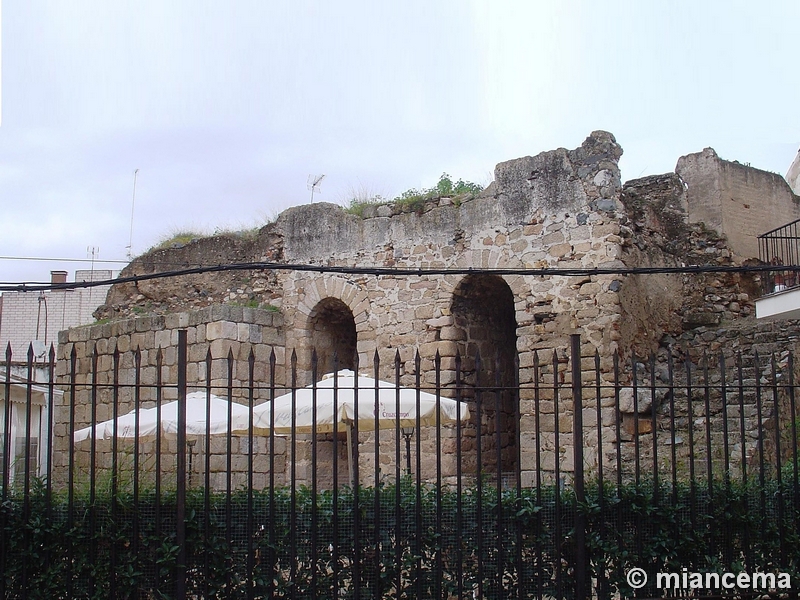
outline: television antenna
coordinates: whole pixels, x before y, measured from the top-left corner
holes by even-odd
[[[127,257],[129,260],[132,259],[132,241],[134,218],[135,195],[136,187],[136,179],[139,171],[138,167],[134,172],[133,189],[133,194],[131,212],[130,230],[129,243],[127,247]]]
[[[313,175],[309,175],[307,180],[308,188],[311,192],[311,203],[313,203],[313,199],[315,191],[321,193],[320,189],[321,181],[325,178],[325,174],[315,176]]]

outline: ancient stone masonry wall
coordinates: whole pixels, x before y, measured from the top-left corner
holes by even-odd
[[[371,365],[377,351],[386,379],[392,375],[395,352],[400,352],[403,385],[413,384],[415,354],[419,350],[424,385],[433,385],[436,352],[441,356],[443,393],[453,395],[456,352],[462,354],[466,371],[473,371],[476,350],[493,373],[495,357],[501,355],[505,373],[515,352],[519,355],[522,417],[521,432],[530,431],[533,409],[534,352],[540,352],[544,359],[556,348],[567,348],[570,333],[582,331],[587,355],[599,351],[606,373],[620,337],[620,278],[612,276],[560,277],[510,276],[353,276],[286,271],[194,275],[114,287],[100,316],[115,317],[137,311],[168,313],[181,307],[221,303],[270,304],[281,308],[285,352],[297,350],[300,384],[310,383],[311,349],[319,346],[327,364],[337,351],[340,365],[348,365],[350,343],[338,346],[330,340],[350,338],[348,320],[352,321],[359,366]],[[493,185],[476,198],[458,203],[446,197],[429,202],[414,212],[400,212],[397,207],[376,207],[372,216],[363,219],[325,203],[290,208],[253,240],[218,238],[151,253],[133,261],[122,275],[172,270],[185,266],[261,260],[335,266],[429,268],[517,268],[621,266],[619,146],[609,133],[595,131],[577,150],[557,150],[498,164]],[[502,429],[504,469],[514,466],[510,398],[499,415],[489,411],[473,419],[464,439],[481,435],[489,445],[496,426]],[[540,409],[551,416],[544,419],[544,436],[553,431],[554,406],[546,401]],[[497,338],[491,307],[502,308],[505,333]],[[532,448],[523,442],[523,465],[529,465]],[[446,456],[445,469],[455,470],[455,455]]]
[[[179,330],[187,330],[188,351],[187,382],[190,390],[205,390],[209,381],[213,394],[228,398],[228,367],[232,367],[233,383],[230,389],[234,401],[245,404],[248,400],[249,358],[251,350],[255,356],[254,382],[256,403],[264,401],[268,394],[270,353],[276,351],[276,380],[283,381],[286,360],[283,343],[283,321],[281,315],[272,311],[220,305],[196,311],[126,319],[106,324],[74,328],[60,333],[56,377],[66,391],[54,410],[54,469],[59,482],[66,477],[68,462],[70,410],[73,378],[71,359],[75,353],[74,385],[75,429],[80,429],[90,425],[92,401],[91,383],[97,383],[96,422],[112,419],[114,397],[112,386],[115,376],[115,353],[119,364],[116,376],[119,383],[118,414],[123,415],[134,409],[136,374],[136,351],[140,351],[140,401],[143,408],[154,407],[157,398],[156,385],[159,380],[164,384],[162,403],[177,399],[177,351]],[[211,468],[214,486],[224,486],[226,444],[224,436],[213,439]],[[266,481],[268,447],[266,438],[261,438],[256,448],[256,478],[263,486]],[[238,474],[235,485],[242,484],[246,452],[240,451],[247,440],[238,435],[234,442],[235,468]],[[78,469],[88,469],[90,443],[87,439],[76,446]],[[106,441],[98,445],[98,466],[107,468],[111,463],[111,443]],[[164,469],[168,471],[175,454],[175,439],[165,439],[163,450]],[[154,441],[149,441],[142,449],[150,458],[144,469],[154,469]],[[132,443],[122,443],[122,454],[131,459]],[[284,453],[284,439],[277,439],[275,452]],[[281,455],[277,465],[283,473],[284,460]],[[207,364],[209,351],[212,358],[210,373]],[[198,453],[197,461],[205,458]]]
[[[197,266],[261,261],[337,267],[395,267],[415,269],[474,269],[473,274],[434,276],[353,275],[291,270],[253,270],[187,275],[114,286],[96,316],[113,320],[98,328],[70,331],[65,340],[78,351],[81,376],[86,378],[88,354],[97,347],[105,373],[113,346],[141,346],[151,364],[153,349],[164,346],[174,355],[174,329],[189,327],[191,382],[203,382],[205,352],[234,352],[237,362],[253,347],[262,378],[267,355],[273,348],[279,355],[278,385],[287,385],[287,355],[296,350],[299,386],[311,383],[312,349],[317,349],[318,377],[336,367],[371,371],[374,357],[379,356],[382,378],[392,380],[398,354],[402,385],[414,385],[418,352],[423,387],[434,387],[436,354],[441,360],[440,386],[444,395],[454,396],[458,355],[472,417],[462,434],[462,462],[467,473],[478,469],[474,452],[480,438],[487,472],[516,469],[515,437],[518,432],[524,483],[536,477],[538,449],[544,471],[572,471],[572,406],[565,350],[573,333],[581,333],[584,381],[595,381],[594,359],[600,362],[601,445],[595,432],[584,440],[590,466],[602,455],[609,464],[615,455],[618,393],[626,453],[650,433],[634,414],[632,368],[621,368],[621,389],[613,386],[614,356],[654,356],[661,374],[670,357],[677,363],[730,343],[731,323],[750,323],[757,281],[742,275],[502,276],[479,272],[490,268],[579,268],[734,264],[749,252],[731,244],[728,228],[736,219],[697,217],[704,211],[756,211],[744,197],[766,184],[782,210],[794,211],[795,198],[781,195],[780,185],[761,172],[723,161],[709,151],[680,160],[679,173],[645,178],[621,186],[618,160],[622,151],[611,134],[597,131],[575,150],[560,149],[497,164],[494,183],[473,199],[436,198],[417,205],[413,211],[395,204],[367,207],[362,218],[326,202],[291,208],[251,238],[222,236],[151,252],[134,260],[121,275],[147,274]],[[475,398],[479,387],[510,387],[515,358],[518,362],[520,422],[513,415],[517,398],[507,394],[477,414]],[[662,443],[665,395],[638,406],[644,424],[656,410],[656,445]],[[455,431],[445,430],[442,463],[445,477],[456,473]],[[359,438],[362,473],[371,473],[373,435],[362,434]],[[308,439],[295,449],[302,478],[308,464]],[[421,433],[425,455],[436,452],[430,432]],[[595,412],[595,398],[585,395],[583,411]],[[86,422],[86,396],[80,399],[82,423]],[[738,185],[733,205],[723,196]],[[391,431],[380,440],[393,449]],[[758,325],[741,333],[758,337]],[[380,461],[387,469],[393,458],[381,455]],[[697,415],[684,406],[687,423]],[[654,384],[650,375],[636,385]],[[269,324],[251,320],[271,316]],[[146,319],[125,319],[138,314],[147,314]]]

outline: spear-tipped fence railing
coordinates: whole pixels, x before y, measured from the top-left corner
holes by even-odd
[[[800,507],[795,363],[790,352],[774,357],[730,355],[705,356],[699,365],[666,356],[605,360],[574,336],[571,348],[536,352],[529,367],[504,378],[494,357],[433,357],[433,373],[422,372],[419,354],[406,361],[398,351],[391,365],[382,364],[377,354],[367,370],[375,382],[348,390],[344,372],[334,370],[332,385],[301,386],[296,353],[280,366],[274,351],[261,363],[251,350],[243,374],[232,351],[220,356],[207,355],[189,381],[186,335],[179,335],[175,370],[166,365],[163,351],[78,355],[76,346],[66,348],[59,366],[51,350],[42,381],[33,381],[34,356],[30,353],[20,376],[13,373],[10,347],[0,376],[2,449],[0,464],[0,598],[525,598],[652,597],[678,593],[655,587],[656,572],[786,572],[796,585],[800,560]],[[227,402],[224,433],[213,435],[210,418],[193,431],[186,395],[201,391],[207,416],[216,396]],[[644,568],[652,583],[633,590],[625,576],[632,567]],[[279,429],[278,399],[285,392],[290,413],[287,429]],[[79,430],[111,416],[110,434],[95,426],[84,440]],[[170,400],[178,400],[176,435],[167,425]],[[243,428],[235,427],[235,403],[248,409]],[[435,399],[432,418],[423,415],[427,393]],[[382,396],[381,375],[391,382],[390,400]],[[134,411],[133,436],[127,433],[123,418]],[[322,379],[313,353],[311,380]],[[726,590],[706,588],[694,592],[722,596]],[[153,413],[155,436],[143,429]],[[511,413],[502,413],[506,398],[513,400]],[[324,422],[325,413],[345,416]]]

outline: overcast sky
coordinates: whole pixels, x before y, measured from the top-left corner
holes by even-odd
[[[5,0],[2,5],[2,124],[0,128],[0,256],[86,259],[89,247],[98,249],[100,259],[125,259],[130,238],[134,172],[138,167],[131,248],[135,256],[177,230],[257,227],[287,207],[309,202],[308,175],[327,174],[316,200],[346,204],[353,190],[392,197],[411,187],[433,186],[443,172],[487,185],[497,162],[560,147],[575,148],[595,129],[611,130],[623,148],[623,180],[672,171],[679,156],[711,146],[724,158],[785,174],[800,145],[800,53],[797,47],[800,1],[707,1],[405,0],[401,2],[348,1],[54,0]],[[82,263],[8,260],[0,258],[0,281],[46,281],[52,269],[86,268]]]

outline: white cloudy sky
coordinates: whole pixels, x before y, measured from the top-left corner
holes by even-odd
[[[711,145],[723,157],[784,174],[800,146],[800,54],[797,48],[800,2],[719,0],[631,1],[605,0],[406,0],[399,2],[229,0],[225,2],[194,0],[6,0],[2,5],[2,121],[0,137],[0,257],[87,258],[87,247],[98,247],[100,259],[124,259],[129,241],[134,168],[138,170],[132,241],[134,255],[179,229],[250,228],[290,206],[308,202],[307,175],[326,173],[319,200],[345,204],[352,189],[391,197],[410,187],[432,186],[442,172],[486,184],[497,162],[558,147],[576,148],[593,129],[609,129],[623,146],[623,180],[672,170],[679,156]],[[44,281],[52,268],[73,271],[83,264],[1,259],[0,281]]]

